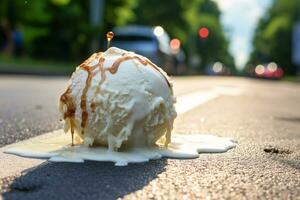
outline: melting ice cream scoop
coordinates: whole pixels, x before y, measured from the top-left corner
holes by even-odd
[[[171,132],[176,113],[174,106],[175,101],[172,88],[167,75],[158,67],[146,58],[136,54],[116,48],[109,48],[106,52],[94,54],[79,66],[73,74],[68,87],[65,92],[61,95],[59,108],[65,123],[64,131],[60,130],[56,131],[12,145],[6,148],[4,152],[25,157],[36,158],[47,158],[54,162],[82,162],[86,160],[103,161],[111,161],[120,167],[131,163],[147,162],[151,159],[158,159],[162,157],[177,158],[197,158],[199,153],[224,152],[236,146],[235,141],[230,138],[224,138],[208,135],[193,134],[181,135],[173,134],[171,143]],[[73,134],[80,139],[80,145],[70,146],[70,138],[62,132],[71,132],[73,145]],[[92,145],[98,146],[94,148],[88,148]],[[156,142],[162,145],[155,146]],[[129,148],[119,149],[124,146]],[[181,99],[180,105],[184,105]]]
[[[112,161],[118,166],[125,166],[129,163],[147,162],[151,159],[158,159],[162,157],[179,158],[198,158],[198,153],[219,152],[224,152],[236,146],[236,142],[232,139],[200,134],[190,135],[173,135],[171,144],[171,133],[176,113],[174,106],[175,101],[172,86],[166,73],[146,58],[137,54],[116,48],[110,48],[105,52],[95,53],[80,65],[76,69],[72,76],[68,87],[60,98],[59,109],[65,122],[64,131],[60,130],[11,145],[6,148],[4,152],[30,158],[47,158],[51,161],[58,162],[84,162],[84,160],[105,161]],[[74,133],[79,139],[80,145],[73,146],[73,139]],[[63,132],[70,132],[72,136],[72,146],[70,146],[69,139]],[[113,32],[107,32],[108,47],[113,36]],[[124,146],[128,146],[123,151],[117,151]],[[94,145],[98,147],[94,148],[85,147]],[[181,99],[180,105],[186,106]],[[162,145],[156,146],[157,142]]]
[[[173,95],[172,85],[169,81],[169,79],[165,72],[146,58],[140,55],[120,49],[112,47],[106,51],[94,54],[80,65],[76,69],[71,78],[70,83],[66,91],[61,95],[59,109],[64,120],[64,131],[72,133],[72,139],[74,134],[82,139],[85,145],[105,145],[111,150],[118,150],[121,146],[126,145],[135,147],[148,146],[153,146],[156,142],[160,142],[166,145],[170,144],[171,133],[173,122],[176,116],[176,112],[174,107],[175,99]]]

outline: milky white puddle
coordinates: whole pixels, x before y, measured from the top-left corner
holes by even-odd
[[[225,152],[236,146],[236,142],[232,139],[210,135],[197,134],[187,135],[172,134],[172,142],[168,148],[159,147],[143,148],[135,148],[129,149],[123,152],[113,152],[109,151],[104,147],[87,147],[80,145],[70,146],[70,135],[63,132],[63,130],[59,130],[51,133],[11,145],[3,152],[24,157],[50,159],[50,161],[57,162],[76,162],[80,163],[86,160],[99,161],[109,161],[114,162],[116,166],[125,166],[129,163],[137,163],[146,162],[153,159],[158,159],[163,157],[183,159],[191,159],[199,157],[199,153],[218,153]]]

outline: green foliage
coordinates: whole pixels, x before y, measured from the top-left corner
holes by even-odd
[[[187,21],[183,17],[181,13],[185,11],[182,5],[184,1],[178,0],[163,0],[165,1],[157,0],[150,0],[152,1],[144,0],[140,0],[135,10],[136,16],[136,20],[132,21],[137,24],[156,26],[159,25],[165,28],[168,33],[173,37],[177,37],[184,42],[186,41],[188,35],[189,29],[189,25]]]
[[[0,21],[6,19],[10,22],[12,28],[18,26],[24,34],[26,53],[32,56],[46,59],[67,60],[72,60],[76,59],[80,60],[84,57],[88,56],[91,40],[95,35],[102,38],[101,34],[101,30],[107,30],[116,25],[125,25],[130,20],[134,19],[133,7],[135,6],[136,0],[115,0],[105,1],[104,19],[105,23],[95,27],[90,26],[89,15],[90,1],[70,0],[52,0],[48,1],[32,0],[25,1],[13,0],[2,0],[0,3]]]
[[[295,74],[295,67],[291,61],[292,47],[292,34],[293,26],[299,14],[299,10],[300,0],[287,1],[283,0],[276,0],[265,16],[259,21],[253,41],[254,49],[250,57],[249,64],[256,65],[260,63],[272,62],[272,61],[277,63],[284,69],[286,74]]]
[[[52,3],[58,6],[61,6],[69,4],[71,0],[51,0]]]
[[[204,67],[212,62],[220,61],[232,68],[233,72],[235,68],[233,58],[228,51],[228,42],[224,35],[223,29],[220,23],[220,12],[215,2],[208,0],[192,0],[188,1],[182,0],[166,0],[162,1],[158,0],[153,0],[149,1],[145,0],[140,0],[138,5],[135,10],[136,16],[134,23],[141,24],[147,24],[155,26],[160,25],[165,28],[172,38],[174,37],[178,38],[182,41],[183,47],[189,54],[198,54],[201,58],[202,62],[201,66],[197,66],[200,72]],[[203,26],[207,27],[210,32],[209,38],[205,41],[198,40],[198,29]]]
[[[197,8],[198,15],[194,22],[196,26],[195,25],[196,31],[191,38],[193,38],[192,43],[196,42],[197,46],[196,47],[196,51],[200,54],[202,62],[201,70],[208,65],[214,62],[219,61],[223,63],[230,68],[232,72],[236,72],[235,68],[234,61],[233,57],[229,54],[228,49],[228,41],[224,34],[223,28],[220,22],[220,12],[215,2],[207,0],[202,0]],[[209,36],[204,40],[198,37],[198,30],[202,27],[206,27],[209,31]]]
[[[197,54],[203,59],[202,67],[212,62],[220,61],[226,64],[233,66],[233,60],[228,51],[228,42],[224,35],[222,27],[220,23],[220,12],[215,2],[211,0],[150,0],[104,0],[105,7],[101,24],[97,26],[91,26],[89,17],[90,1],[70,0],[51,0],[47,1],[35,0],[19,1],[21,0],[2,0],[0,3],[0,21],[7,18],[13,27],[19,27],[24,34],[25,41],[26,53],[32,56],[45,59],[68,60],[81,60],[88,55],[92,38],[96,36],[100,38],[104,38],[104,33],[116,26],[123,26],[130,23],[148,25],[153,26],[160,25],[165,28],[172,38],[176,37],[181,40],[185,51],[191,54]],[[210,32],[209,38],[202,44],[198,37],[198,29],[203,26],[208,27]]]
[[[135,14],[133,9],[136,7],[137,1],[135,0],[107,0],[105,1],[105,5],[104,22],[106,23],[106,27],[110,29],[114,26],[121,26],[126,25],[129,21],[133,21],[135,18]]]

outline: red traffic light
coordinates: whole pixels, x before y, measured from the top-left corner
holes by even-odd
[[[198,34],[201,39],[206,39],[209,35],[209,30],[205,27],[203,27],[199,29]]]

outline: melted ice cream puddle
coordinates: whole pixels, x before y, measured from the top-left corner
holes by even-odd
[[[70,135],[63,132],[63,130],[59,130],[51,133],[9,146],[4,152],[6,153],[13,154],[24,157],[39,158],[44,158],[54,162],[76,162],[81,163],[85,160],[100,161],[109,161],[114,162],[116,166],[125,166],[129,163],[137,163],[146,162],[153,159],[158,159],[163,157],[185,159],[190,159],[199,157],[199,153],[218,153],[225,152],[236,146],[236,142],[232,139],[210,135],[195,134],[189,135],[184,135],[172,134],[172,141],[167,148],[163,147],[158,147],[132,148],[120,152],[108,151],[107,147],[87,147],[80,145],[71,146],[70,139]]]

